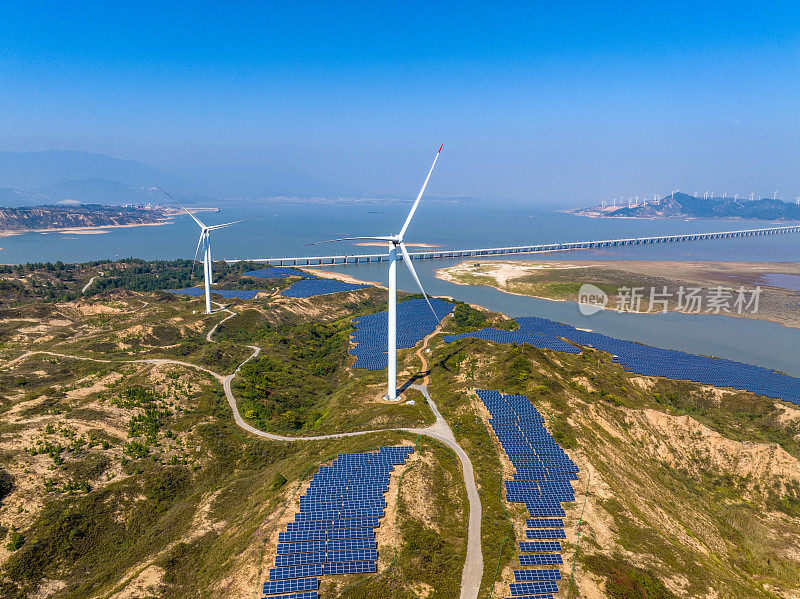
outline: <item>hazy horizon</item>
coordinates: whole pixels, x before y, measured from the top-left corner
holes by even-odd
[[[9,2],[0,7],[0,85],[0,151],[75,150],[138,161],[156,168],[210,170],[221,165],[241,165],[313,179],[342,194],[413,197],[438,146],[446,145],[429,190],[432,197],[502,198],[546,207],[592,205],[614,196],[665,194],[672,189],[770,197],[775,190],[788,201],[800,194],[797,99],[800,7],[792,3],[747,6],[677,3],[658,7],[539,4],[527,8],[425,5],[386,9],[372,4],[273,6],[194,4],[183,9],[148,2],[134,7]]]

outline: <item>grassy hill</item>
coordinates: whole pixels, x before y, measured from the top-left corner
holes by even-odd
[[[380,574],[322,578],[321,597],[457,598],[466,544],[467,503],[459,464],[450,449],[425,437],[393,432],[290,444],[256,438],[235,426],[218,378],[189,365],[124,361],[167,357],[227,375],[259,344],[263,357],[234,381],[239,408],[251,423],[265,430],[300,435],[428,424],[433,416],[418,393],[416,406],[382,404],[383,373],[350,371],[345,341],[351,316],[385,309],[385,292],[375,289],[301,300],[280,297],[278,287],[256,300],[229,304],[238,315],[222,325],[211,343],[204,340],[208,330],[228,314],[201,315],[198,301],[139,288],[154,277],[184,266],[142,262],[103,265],[103,269],[133,268],[140,274],[120,278],[109,290],[66,300],[49,300],[37,290],[64,277],[65,293],[81,286],[98,265],[22,266],[2,275],[0,326],[0,593],[4,597],[256,597],[274,557],[277,534],[316,468],[342,451],[369,451],[382,444],[415,443],[418,450],[390,482],[387,515],[378,532]],[[791,597],[800,584],[796,547],[800,540],[800,409],[747,393],[627,374],[607,354],[589,349],[574,355],[467,339],[447,345],[440,334],[431,340],[431,394],[473,463],[482,504],[484,569],[480,597],[506,597],[525,517],[517,506],[501,500],[501,476],[509,466],[486,422],[486,414],[472,391],[475,387],[527,394],[547,419],[548,428],[581,468],[574,504],[567,504],[567,536],[560,598],[567,597],[571,562],[576,559],[572,597]],[[505,317],[460,305],[443,326],[449,332],[512,324]],[[419,358],[410,350],[400,352],[400,378],[420,372]],[[70,359],[55,354],[77,355],[107,362]],[[19,360],[25,351],[44,352]]]

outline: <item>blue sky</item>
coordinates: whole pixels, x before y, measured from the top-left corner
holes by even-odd
[[[319,177],[381,193],[413,194],[438,144],[445,143],[445,153],[430,189],[433,194],[508,198],[541,203],[582,203],[611,196],[666,192],[675,187],[687,191],[800,195],[800,141],[799,82],[800,6],[796,3],[469,3],[258,3],[72,2],[63,4],[5,1],[0,10],[0,150],[80,149],[160,165],[273,164],[298,166]]]

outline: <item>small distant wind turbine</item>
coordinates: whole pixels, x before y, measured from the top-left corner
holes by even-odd
[[[211,253],[211,231],[219,229],[259,217],[252,217],[231,222],[208,226],[201,221],[185,207],[159,186],[158,189],[184,210],[197,224],[200,228],[200,235],[193,261],[192,274],[193,276],[194,264],[197,260],[197,256],[202,245],[204,250],[203,261],[206,314],[211,314],[210,286],[213,281],[213,267]]]
[[[776,200],[777,200],[777,196],[778,192],[776,190],[773,195],[773,199]]]
[[[750,197],[750,201],[753,201],[755,198],[755,193],[753,192],[751,192]]]
[[[396,367],[397,369],[396,314],[397,293],[396,284],[396,268],[398,249],[409,271],[423,295],[437,321],[440,320],[433,307],[417,275],[403,240],[405,234],[416,211],[443,147],[443,143],[436,155],[425,180],[399,233],[395,235],[355,237],[335,239],[311,244],[358,240],[386,242],[388,246],[388,293],[389,297],[388,306],[388,360],[387,393],[386,398],[390,401],[395,401],[397,397]]]

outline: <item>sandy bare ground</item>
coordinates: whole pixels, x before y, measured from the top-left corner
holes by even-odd
[[[0,237],[7,237],[29,233],[56,233],[86,235],[87,234],[100,234],[109,233],[108,229],[127,228],[150,226],[159,226],[172,224],[172,220],[164,219],[158,222],[148,223],[136,223],[120,225],[91,226],[87,227],[61,228],[52,228],[21,230],[0,230]]]

